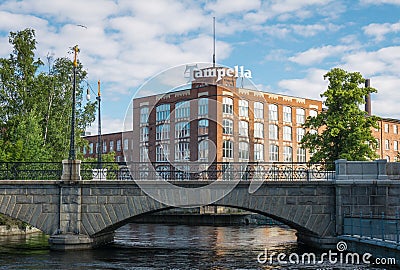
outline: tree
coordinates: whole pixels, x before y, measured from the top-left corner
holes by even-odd
[[[13,46],[13,50],[9,58],[0,58],[0,161],[60,161],[68,157],[70,130],[70,121],[72,102],[72,77],[73,63],[71,59],[59,58],[51,64],[49,60],[49,73],[44,72],[44,64],[39,58],[35,59],[36,40],[34,29],[27,29],[17,32],[10,32],[9,43]],[[77,122],[75,134],[77,145],[83,144],[80,136],[85,129],[95,118],[96,102],[82,103],[83,93],[81,83],[87,75],[81,63],[78,63],[77,72],[77,101],[76,116]]]
[[[334,68],[324,75],[324,79],[329,79],[328,89],[320,96],[325,99],[324,104],[327,108],[315,117],[309,117],[303,126],[308,129],[306,134],[301,141],[302,147],[307,148],[312,153],[311,162],[332,162],[338,159],[357,160],[363,161],[367,160],[371,160],[377,157],[375,151],[378,143],[372,134],[372,128],[378,128],[377,117],[373,116],[368,116],[366,112],[360,109],[360,105],[365,104],[365,97],[370,93],[377,92],[374,88],[361,86],[366,80],[357,72],[347,72],[339,68]]]

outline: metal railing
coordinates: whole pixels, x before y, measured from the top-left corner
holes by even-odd
[[[167,162],[145,163],[128,162],[127,166],[132,173],[132,178],[136,180],[153,180],[157,179],[172,180],[238,180],[279,181],[292,181],[333,180],[335,176],[335,171],[328,170],[328,168],[333,168],[333,164],[317,163],[270,162],[215,162],[211,164],[198,162]]]
[[[62,162],[0,162],[0,180],[54,180],[61,179],[62,171]]]
[[[344,217],[343,226],[343,234],[358,237],[369,239],[392,242],[393,243],[400,244],[400,217],[398,212],[395,217],[388,217],[383,213],[380,215],[365,215],[361,214],[357,216],[349,215]]]
[[[263,181],[294,181],[333,180],[335,176],[335,171],[330,170],[334,164],[316,163],[272,162],[215,162],[211,164],[198,162],[157,162],[153,163],[147,162],[102,162],[100,167],[97,162],[81,162],[81,176],[83,180],[172,180],[246,180],[250,181],[254,180]],[[56,180],[61,179],[62,171],[62,162],[0,162],[0,180]]]

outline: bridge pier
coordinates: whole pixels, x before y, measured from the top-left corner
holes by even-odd
[[[50,250],[58,250],[62,251],[71,250],[78,250],[91,249],[99,246],[108,244],[114,242],[114,232],[106,232],[108,233],[99,234],[95,236],[91,237],[87,235],[82,234],[64,233],[66,234],[53,235],[49,238]]]
[[[329,249],[334,250],[338,241],[337,237],[333,236],[327,236],[323,237],[306,233],[307,232],[297,232],[296,234],[298,243],[299,242],[315,248],[322,249]]]

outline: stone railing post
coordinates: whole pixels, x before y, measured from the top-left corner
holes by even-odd
[[[348,179],[347,172],[347,160],[345,159],[338,159],[340,160],[335,160],[335,166],[336,180],[346,180]]]
[[[63,168],[62,177],[61,175],[61,180],[67,182],[74,182],[82,180],[81,176],[80,171],[81,160],[62,160]]]
[[[378,171],[377,179],[380,180],[387,180],[388,178],[386,167],[387,161],[386,159],[380,159],[375,161],[377,164],[377,173]]]

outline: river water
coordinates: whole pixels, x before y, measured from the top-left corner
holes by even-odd
[[[379,269],[364,265],[333,265],[326,261],[315,265],[305,264],[278,265],[276,260],[263,262],[260,256],[261,262],[256,259],[260,253],[267,250],[269,254],[282,252],[288,255],[294,253],[317,252],[297,244],[296,240],[295,231],[285,227],[275,226],[195,226],[148,224],[129,224],[117,230],[115,236],[115,243],[104,247],[92,250],[63,252],[49,251],[47,241],[47,236],[40,234],[33,234],[26,237],[0,237],[0,269],[133,269],[137,270],[152,269],[277,269]]]

